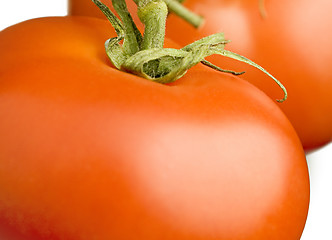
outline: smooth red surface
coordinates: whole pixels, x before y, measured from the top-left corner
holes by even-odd
[[[247,82],[235,77],[199,67],[193,69],[181,79],[170,85],[159,84],[113,69],[104,52],[103,42],[113,33],[108,22],[97,19],[81,17],[57,17],[31,20],[6,29],[0,33],[0,217],[0,236],[7,240],[103,240],[107,239],[126,240],[251,240],[255,239],[284,240],[299,240],[308,214],[309,184],[307,166],[301,144],[292,126],[277,106],[263,93]]]
[[[331,11],[332,7],[332,0],[294,0],[290,1],[270,0],[265,1],[266,18],[261,16],[258,1],[248,0],[186,0],[184,5],[193,11],[205,17],[205,25],[198,31],[174,15],[169,16],[167,24],[167,36],[184,46],[202,37],[218,32],[224,32],[226,38],[232,41],[226,48],[232,51],[243,55],[259,64],[265,68],[284,84],[288,91],[289,97],[287,101],[278,105],[292,122],[306,150],[312,150],[332,141],[332,74],[330,70],[332,59],[331,37],[332,21]],[[274,99],[282,98],[282,92],[274,82],[261,72],[248,65],[244,64],[218,56],[209,58],[213,63],[222,68],[247,72],[242,77],[255,85]]]
[[[332,1],[328,0],[294,0],[290,1],[268,0],[264,1],[266,17],[262,17],[258,0],[187,0],[183,2],[187,8],[200,15],[204,16],[205,20],[203,27],[197,30],[172,13],[168,18],[166,36],[183,46],[208,35],[219,32],[224,32],[227,39],[233,41],[225,48],[242,55],[256,62],[265,68],[284,84],[288,91],[289,97],[287,101],[279,106],[291,121],[297,132],[305,149],[308,151],[316,149],[332,140],[332,74],[330,70],[332,59],[331,37],[332,21],[331,13]],[[282,98],[282,91],[268,76],[256,69],[246,64],[224,58],[220,56],[207,58],[221,68],[247,72],[241,77],[258,87],[274,100]],[[104,17],[98,9],[90,0],[69,0],[69,15],[82,15]],[[136,15],[136,7],[133,1],[127,0],[128,8],[133,14],[135,20],[139,25],[139,21]],[[111,7],[111,0],[103,2]]]

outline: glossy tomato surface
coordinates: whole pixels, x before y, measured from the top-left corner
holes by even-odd
[[[332,46],[330,40],[332,36],[330,29],[332,29],[332,0],[294,0],[290,1],[270,0],[264,0],[266,16],[263,15],[258,1],[246,0],[186,0],[184,5],[193,11],[205,17],[205,23],[203,27],[197,30],[190,26],[182,20],[173,15],[169,17],[167,27],[167,36],[181,44],[185,45],[204,36],[219,32],[224,32],[227,39],[232,41],[227,47],[227,49],[245,56],[259,64],[265,68],[284,84],[288,91],[289,97],[287,101],[279,105],[290,120],[295,128],[306,150],[312,150],[331,141],[332,137],[332,74],[330,70],[332,61]],[[255,85],[266,93],[273,99],[280,98],[282,92],[268,77],[261,72],[245,64],[240,63],[217,56],[208,59],[217,65],[223,68],[247,72],[242,77]]]
[[[331,11],[332,7],[332,1],[328,0],[282,0],[267,0],[263,1],[249,0],[185,0],[184,5],[191,10],[205,18],[205,24],[199,29],[194,28],[175,15],[171,14],[167,23],[167,36],[184,46],[207,35],[219,32],[224,32],[227,39],[232,41],[227,47],[227,49],[245,56],[264,67],[285,85],[289,94],[288,100],[279,106],[291,121],[299,136],[305,149],[311,151],[331,141],[332,137],[332,74],[330,70],[332,59],[331,35],[332,23]],[[269,95],[273,100],[281,98],[283,92],[266,75],[248,65],[216,56],[207,59],[222,68],[247,72],[242,77],[255,85]],[[76,15],[85,15],[103,17],[101,13],[93,5],[89,0],[69,0],[69,14]],[[136,7],[133,1],[128,0],[127,5],[138,23],[138,17],[135,17]],[[111,1],[103,1],[107,4],[111,7]]]
[[[99,19],[80,17],[37,18],[0,31],[0,237],[5,240],[103,240],[107,239],[126,240],[264,240],[299,240],[308,214],[309,188],[307,165],[301,144],[292,126],[282,112],[266,95],[250,84],[240,78],[197,67],[172,85],[163,85],[114,69],[108,61],[104,52],[104,43],[113,31],[108,22]]]
[[[106,19],[105,15],[102,12],[91,0],[68,0],[68,15],[73,16],[89,16],[96,17],[104,19]],[[141,29],[145,28],[144,27],[144,26],[139,19],[137,15],[137,4],[132,0],[125,0],[127,7],[127,8],[131,14],[131,15],[135,22],[139,27]],[[119,16],[114,9],[112,4],[112,0],[102,0],[101,2],[107,6],[111,11],[119,17]]]

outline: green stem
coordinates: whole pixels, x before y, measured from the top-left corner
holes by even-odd
[[[114,15],[107,6],[98,0],[92,0],[93,3],[99,8],[109,21],[114,28],[116,32],[119,39],[122,39],[124,36],[125,35],[125,31],[121,21]]]
[[[284,86],[275,78],[263,68],[250,60],[242,56],[224,49],[225,46],[229,41],[225,39],[223,33],[218,33],[208,36],[188,45],[181,49],[163,49],[165,34],[165,24],[168,12],[168,8],[165,2],[170,0],[133,0],[138,6],[138,13],[141,20],[145,25],[145,31],[143,40],[128,11],[124,0],[112,0],[115,9],[122,19],[123,23],[110,11],[110,9],[98,0],[92,0],[102,11],[110,21],[116,31],[118,36],[107,40],[105,44],[106,52],[114,66],[121,70],[134,73],[147,79],[161,83],[170,83],[180,78],[186,73],[188,69],[201,62],[209,67],[219,71],[235,74],[243,74],[232,71],[222,69],[205,60],[205,58],[214,54],[220,55],[244,62],[262,71],[273,79],[284,92],[284,98],[276,100],[279,102],[285,101],[287,97],[287,92]],[[121,40],[125,41],[121,46]]]
[[[199,28],[204,23],[204,19],[203,17],[196,14],[183,6],[181,3],[184,0],[164,0],[168,7],[170,12],[172,12],[186,21],[195,27],[195,28]]]
[[[112,3],[115,10],[119,15],[122,21],[124,28],[124,40],[123,45],[124,53],[130,56],[134,54],[140,50],[140,45],[142,41],[142,37],[141,34],[137,28],[127,8],[127,6],[125,0],[112,0]]]
[[[168,13],[168,9],[167,6],[163,0],[135,0],[136,5],[137,3],[138,9],[137,14],[141,21],[145,26],[144,35],[142,44],[141,49],[143,50],[157,48],[163,48],[165,36],[166,21]]]

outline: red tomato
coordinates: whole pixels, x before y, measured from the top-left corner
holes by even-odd
[[[330,70],[332,61],[331,37],[332,21],[331,8],[332,10],[332,0],[291,0],[265,0],[266,18],[261,16],[258,1],[246,0],[186,0],[184,5],[193,11],[205,17],[206,21],[203,27],[197,30],[192,27],[174,15],[170,16],[167,23],[167,36],[181,44],[185,45],[204,36],[219,32],[224,32],[227,39],[232,41],[226,48],[247,57],[265,68],[284,84],[289,94],[288,100],[278,105],[284,112],[290,120],[298,133],[305,149],[309,150],[324,145],[332,140],[332,73]],[[261,72],[245,64],[226,59],[219,56],[208,58],[215,64],[223,68],[247,72],[242,77],[255,85],[266,93],[273,99],[280,98],[282,92],[268,77]]]
[[[114,69],[110,64],[104,52],[104,43],[112,31],[108,22],[99,19],[79,17],[57,17],[31,20],[8,28],[0,33],[0,210],[0,238],[7,240],[103,240],[107,239],[126,240],[242,240],[299,240],[304,227],[307,215],[309,198],[309,178],[303,149],[294,129],[281,111],[266,95],[250,84],[236,77],[206,69],[195,68],[174,84],[163,85]]]
[[[245,0],[186,0],[184,5],[194,12],[204,16],[206,21],[202,28],[195,29],[175,15],[170,15],[167,24],[167,36],[183,46],[208,35],[219,32],[224,32],[226,37],[233,41],[227,47],[227,49],[245,56],[264,67],[285,85],[289,94],[288,100],[279,106],[291,121],[301,139],[303,145],[306,150],[312,150],[332,141],[332,74],[329,70],[332,62],[332,50],[330,41],[332,25],[332,18],[330,12],[332,8],[332,0],[294,0],[290,1],[270,0],[260,1],[265,3],[266,17],[262,17],[259,1]],[[242,77],[255,85],[266,93],[273,99],[279,99],[282,95],[281,90],[263,73],[246,64],[223,58],[219,56],[207,58],[222,68],[248,72]],[[104,17],[89,0],[69,0],[69,14],[76,15],[84,15]],[[135,17],[136,6],[133,1],[127,1],[128,7]],[[139,22],[136,16],[135,21]]]
[[[77,16],[89,16],[96,17],[104,19],[106,19],[105,15],[102,12],[91,0],[68,0],[68,15]],[[131,14],[132,17],[140,29],[143,29],[143,25],[140,21],[137,15],[137,7],[136,3],[132,0],[125,0],[128,9]],[[111,9],[112,12],[118,16],[112,5],[112,0],[102,0],[101,2]]]

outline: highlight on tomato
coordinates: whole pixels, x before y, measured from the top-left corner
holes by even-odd
[[[225,42],[221,34],[213,35],[179,49],[176,43],[164,38],[164,22],[167,16],[167,7],[163,1],[138,1],[138,10],[144,24],[151,27],[140,33],[125,9],[124,1],[115,1],[118,18],[98,0],[94,0],[110,21],[87,17],[51,17],[34,19],[9,27],[0,33],[0,238],[8,240],[103,240],[107,239],[128,240],[255,240],[299,240],[307,218],[309,199],[309,177],[304,151],[294,128],[273,100],[251,84],[234,75],[199,65],[210,52],[224,51]]]
[[[329,70],[332,59],[332,49],[330,45],[329,37],[332,27],[332,21],[330,11],[332,4],[331,0],[298,0],[290,1],[268,0],[255,1],[247,0],[184,0],[184,6],[205,18],[204,23],[197,29],[192,26],[174,14],[170,14],[167,24],[166,36],[183,46],[200,38],[218,32],[224,32],[227,39],[232,40],[227,47],[231,50],[245,56],[263,66],[284,84],[289,94],[288,100],[278,105],[287,116],[295,128],[302,142],[303,146],[307,151],[314,150],[331,141],[332,137],[332,98],[331,94],[332,88],[332,74]],[[280,90],[260,71],[242,63],[216,56],[207,58],[214,64],[237,71],[246,71],[241,77],[252,83],[267,94],[273,99],[280,95]],[[70,6],[69,15],[81,15],[98,16],[89,0],[69,0]],[[132,12],[137,11],[132,1],[127,0],[128,6]],[[105,4],[112,2],[105,0]]]
[[[299,0],[291,1],[269,0],[264,1],[222,0],[215,1],[207,0],[186,0],[183,4],[196,13],[205,17],[205,24],[197,30],[174,15],[170,16],[168,20],[167,36],[182,45],[192,41],[202,36],[221,31],[225,33],[226,38],[232,41],[227,48],[231,50],[246,56],[264,67],[278,78],[285,86],[289,94],[288,100],[278,105],[292,122],[306,150],[313,150],[324,145],[332,140],[332,74],[329,69],[332,61],[332,49],[328,38],[332,28],[332,17],[330,11],[332,7],[332,2],[328,0]],[[234,62],[221,57],[211,57],[210,62],[238,71],[247,71],[242,77],[255,85],[266,93],[273,99],[281,93],[262,73],[239,62],[237,67]]]

